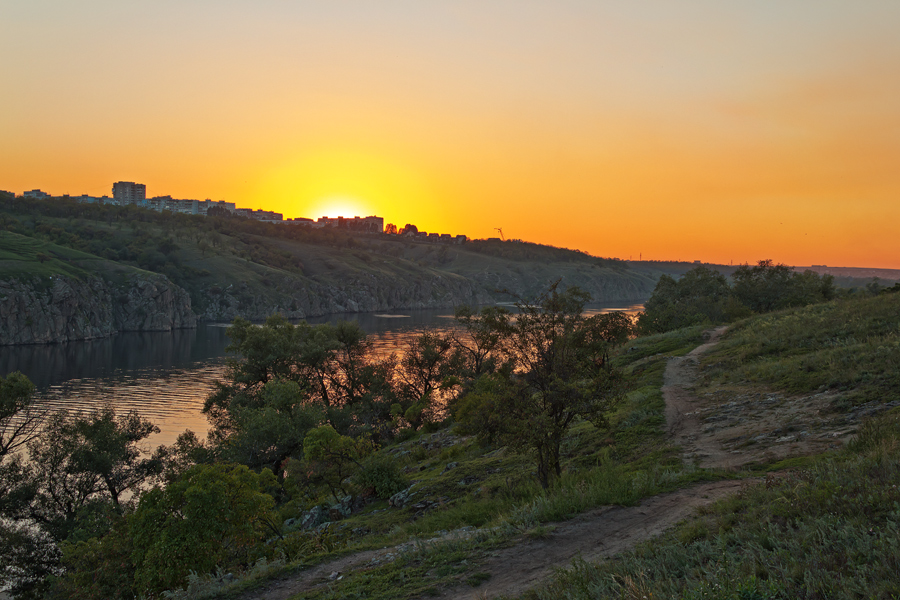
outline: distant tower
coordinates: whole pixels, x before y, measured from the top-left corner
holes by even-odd
[[[132,204],[139,205],[146,205],[146,185],[132,182],[119,181],[114,183],[112,189],[113,197],[121,207]]]

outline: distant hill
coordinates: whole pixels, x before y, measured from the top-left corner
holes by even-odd
[[[153,212],[133,207],[82,205],[66,200],[0,199],[0,231],[6,230],[4,254],[0,254],[0,282],[15,280],[18,286],[47,287],[52,275],[74,282],[100,281],[121,286],[123,273],[161,276],[189,296],[191,313],[203,320],[229,321],[238,316],[256,320],[278,311],[291,319],[335,313],[446,307],[532,298],[558,279],[563,287],[577,285],[588,291],[596,302],[640,302],[650,296],[659,275],[618,260],[598,258],[576,251],[522,242],[474,241],[460,245],[414,241],[394,235],[353,233],[336,229],[313,229],[297,224],[269,224],[240,218],[208,217]],[[20,257],[13,256],[18,246],[30,248]]]
[[[811,270],[821,275],[829,274],[834,276],[836,285],[846,288],[862,287],[876,278],[887,284],[900,280],[900,269],[885,269],[861,267],[831,267],[823,265],[813,265],[811,266],[793,266],[793,270],[801,272]],[[693,268],[703,265],[718,271],[727,276],[731,276],[740,265],[725,265],[697,262],[667,261],[624,261],[635,271],[647,273],[656,278],[663,274],[669,275],[677,278]]]

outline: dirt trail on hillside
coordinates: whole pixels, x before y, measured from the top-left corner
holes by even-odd
[[[837,414],[831,406],[837,395],[833,391],[793,396],[778,392],[769,392],[754,386],[718,386],[698,389],[698,373],[700,357],[714,347],[727,326],[710,331],[708,341],[685,356],[668,358],[662,390],[666,405],[667,430],[674,441],[683,448],[685,460],[700,467],[735,469],[753,463],[769,463],[789,457],[813,455],[838,447],[850,439],[860,420],[875,408],[864,405],[847,414]]]
[[[551,531],[541,539],[523,539],[516,545],[496,551],[477,569],[491,577],[477,588],[464,583],[443,591],[439,597],[454,600],[486,599],[518,595],[546,580],[554,570],[570,566],[574,559],[596,560],[614,555],[660,534],[681,520],[691,516],[698,508],[739,490],[743,484],[734,480],[702,484],[646,499],[635,507],[607,506],[580,515],[574,519],[550,525]],[[704,425],[698,408],[702,403],[693,393],[700,355],[712,348],[726,328],[721,327],[712,331],[707,342],[685,356],[669,359],[664,377],[663,393],[666,404],[667,427],[672,439],[686,449],[686,458],[696,460],[701,467],[729,468],[745,462],[749,454],[729,451],[716,436],[702,432]],[[244,595],[242,599],[284,600],[337,579],[340,574],[393,559],[399,549],[387,549],[359,553],[315,567],[285,579],[273,581],[266,588]]]
[[[579,515],[574,519],[556,524],[552,532],[543,539],[524,541],[514,546],[497,551],[479,570],[490,574],[491,578],[477,588],[468,587],[449,590],[438,597],[456,600],[469,600],[494,598],[501,595],[515,597],[536,586],[551,576],[554,570],[567,567],[578,557],[588,561],[609,557],[659,535],[680,521],[692,515],[697,508],[739,490],[744,483],[737,481],[723,481],[705,484],[645,499],[640,505],[633,507],[605,507]]]
[[[513,546],[495,551],[477,570],[492,576],[478,588],[463,584],[444,591],[437,597],[455,600],[474,600],[521,594],[551,576],[554,570],[570,566],[574,559],[595,560],[608,557],[628,549],[641,542],[659,535],[678,522],[690,516],[698,508],[739,490],[744,483],[737,481],[723,481],[703,484],[646,499],[637,506],[630,507],[612,506],[599,508],[564,522],[549,524],[551,531],[541,539],[524,539]],[[352,570],[392,560],[398,551],[396,547],[352,555],[320,565],[284,579],[274,581],[264,588],[243,595],[241,599],[283,600],[331,582]]]
[[[720,467],[725,468],[735,466],[740,463],[741,458],[726,451],[717,439],[702,434],[700,414],[697,410],[699,402],[692,391],[696,381],[700,356],[714,347],[718,342],[719,337],[726,331],[727,325],[711,330],[708,340],[683,357],[673,357],[669,359],[665,370],[662,391],[665,402],[665,413],[668,432],[672,439],[684,449],[686,458],[695,460],[698,466],[706,468]]]

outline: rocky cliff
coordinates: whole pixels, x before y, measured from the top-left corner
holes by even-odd
[[[331,283],[286,275],[280,278],[270,278],[268,287],[263,290],[243,282],[233,284],[224,289],[208,288],[196,304],[196,310],[200,319],[214,321],[230,321],[239,316],[252,320],[262,320],[277,311],[292,320],[328,314],[436,308],[449,308],[463,304],[477,305],[520,298],[530,299],[547,290],[549,285],[561,278],[564,287],[576,284],[589,293],[595,302],[641,302],[651,294],[654,282],[649,278],[631,278],[615,274],[598,275],[587,269],[536,269],[513,273],[483,272],[471,278],[445,271],[436,271],[401,277],[390,275],[358,272],[340,283]]]
[[[480,304],[492,301],[490,296],[475,283],[462,277],[450,274],[436,274],[431,277],[418,276],[405,279],[362,274],[338,285],[287,276],[271,281],[270,288],[263,292],[244,283],[237,283],[224,290],[213,288],[206,291],[198,311],[200,319],[215,321],[230,321],[239,316],[253,320],[261,320],[278,311],[288,318],[298,319],[329,314],[453,307],[462,304]]]
[[[184,290],[173,284],[164,276],[150,273],[130,274],[122,283],[115,283],[100,277],[75,278],[61,275],[27,278],[11,278],[0,282],[0,345],[52,343],[105,337],[121,331],[168,331],[173,329],[195,327],[197,319],[192,311],[190,297]]]

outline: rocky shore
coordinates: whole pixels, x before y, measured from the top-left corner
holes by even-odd
[[[470,278],[449,272],[412,275],[406,278],[387,273],[359,272],[338,281],[294,276],[290,274],[268,277],[264,286],[240,280],[223,288],[214,285],[190,294],[163,275],[146,272],[132,272],[115,283],[101,276],[77,278],[64,275],[0,280],[0,345],[55,343],[103,338],[119,332],[160,331],[195,327],[198,321],[228,322],[239,316],[251,320],[262,320],[275,312],[292,320],[331,314],[382,311],[448,308],[464,304],[477,305],[535,295],[535,290],[546,290],[552,278],[533,274],[512,276],[489,273]],[[590,293],[596,301],[639,301],[649,293],[646,287],[625,278],[592,276],[587,272],[565,280],[566,285],[578,285]],[[508,290],[513,295],[501,294],[498,290]]]
[[[123,331],[168,331],[196,326],[197,318],[192,309],[189,294],[162,275],[146,273],[131,275],[118,284],[99,277],[79,279],[58,275],[45,278],[19,279],[14,278],[0,281],[0,345],[53,343],[101,338]]]

